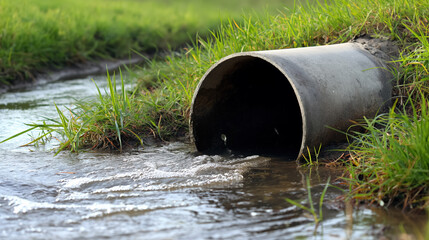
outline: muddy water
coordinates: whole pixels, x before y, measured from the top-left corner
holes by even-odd
[[[181,143],[170,143],[157,146],[149,146],[121,154],[88,152],[76,154],[64,152],[55,157],[50,150],[52,145],[38,148],[18,146],[29,140],[27,135],[0,145],[0,239],[100,239],[104,238],[119,239],[423,239],[426,217],[417,215],[405,215],[397,211],[374,208],[349,209],[335,199],[343,193],[333,187],[329,187],[323,207],[324,222],[316,229],[310,214],[286,202],[284,198],[290,198],[306,204],[308,200],[305,184],[306,177],[311,178],[312,196],[317,202],[329,175],[333,184],[337,184],[336,177],[341,174],[341,170],[323,168],[315,169],[299,169],[294,161],[257,156],[239,156],[230,154],[221,156],[209,156],[196,153],[192,145]],[[80,79],[42,85],[32,90],[21,90],[0,95],[0,140],[26,128],[24,123],[33,122],[46,117],[55,117],[54,102],[61,107],[70,104],[74,97],[79,98],[92,96],[97,93],[90,79]],[[96,80],[100,86],[104,84],[102,77]]]

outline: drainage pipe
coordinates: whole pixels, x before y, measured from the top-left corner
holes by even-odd
[[[389,105],[391,94],[391,81],[393,77],[382,60],[375,57],[357,43],[347,43],[334,45],[278,50],[247,52],[233,54],[222,59],[211,67],[204,75],[195,91],[191,108],[190,123],[191,135],[198,151],[213,152],[226,149],[250,153],[288,154],[298,160],[308,148],[312,149],[320,144],[324,145],[345,139],[345,135],[331,129],[346,130],[353,123],[349,120],[361,119],[365,116],[372,117],[379,111]]]

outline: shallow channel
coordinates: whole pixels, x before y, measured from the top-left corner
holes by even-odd
[[[329,168],[308,169],[298,168],[295,162],[287,159],[258,156],[242,156],[230,154],[210,156],[197,153],[193,145],[177,142],[135,149],[122,154],[91,152],[75,154],[64,151],[54,158],[50,145],[43,147],[19,147],[31,138],[23,136],[0,145],[0,239],[232,239],[409,239],[423,239],[427,218],[419,215],[407,215],[395,210],[361,208],[350,211],[338,198],[343,194],[333,186],[329,188],[322,207],[324,220],[317,230],[310,214],[286,202],[286,197],[304,204],[308,202],[305,180],[308,176],[311,180],[313,198],[317,203],[328,177],[332,177],[331,184],[339,184],[337,177],[342,174],[341,170]],[[56,113],[53,102],[62,107],[72,104],[74,98],[79,99],[96,95],[96,90],[90,78],[49,83],[32,88],[12,91],[0,95],[0,141],[26,128],[25,123],[35,122],[45,117],[55,117]],[[105,77],[93,77],[99,86],[103,87]]]

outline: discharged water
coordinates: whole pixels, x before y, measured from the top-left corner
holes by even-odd
[[[217,155],[213,156],[198,154],[192,145],[177,142],[136,149],[122,154],[90,152],[75,154],[64,151],[55,157],[49,148],[19,147],[31,138],[24,136],[0,145],[0,239],[7,239],[244,239],[414,239],[423,239],[426,217],[417,215],[410,216],[391,210],[362,208],[351,211],[336,199],[343,193],[333,187],[329,188],[322,208],[324,220],[316,231],[312,215],[286,202],[286,197],[304,204],[308,203],[305,180],[308,176],[311,180],[312,199],[317,203],[328,177],[332,177],[331,183],[338,185],[337,177],[342,174],[341,170],[328,168],[310,169],[298,168],[294,161],[258,156]],[[73,102],[73,97],[80,98],[95,95],[97,91],[89,78],[40,85],[32,90],[14,91],[0,95],[0,140],[26,128],[24,123],[34,122],[45,117],[55,117],[54,101],[61,108]],[[95,81],[102,87],[104,77]]]

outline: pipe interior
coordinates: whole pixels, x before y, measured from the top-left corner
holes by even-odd
[[[213,76],[208,75],[204,81],[221,81],[215,91],[204,91],[207,99],[216,99],[210,103],[201,105],[207,113],[207,108],[211,109],[202,119],[210,124],[195,124],[194,133],[198,149],[198,141],[207,137],[212,139],[203,139],[202,150],[218,148],[251,154],[288,154],[295,155],[299,153],[302,139],[302,118],[298,102],[294,92],[288,80],[276,67],[260,58],[245,56],[219,65],[215,70]],[[198,130],[206,133],[198,136]],[[210,79],[216,77],[221,79]]]

